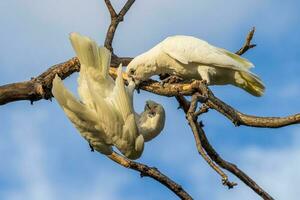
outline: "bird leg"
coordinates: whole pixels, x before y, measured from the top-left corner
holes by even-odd
[[[162,85],[163,87],[166,83],[171,84],[182,82],[184,80],[180,77],[175,75],[171,75],[163,79],[161,83],[162,83]]]
[[[163,74],[159,74],[160,81],[161,80],[168,78],[170,75],[165,73]]]

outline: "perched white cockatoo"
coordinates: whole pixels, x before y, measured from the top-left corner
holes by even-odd
[[[52,93],[68,117],[79,131],[81,135],[88,141],[91,147],[101,153],[108,155],[112,153],[112,146],[115,146],[122,154],[131,159],[136,159],[140,157],[143,151],[145,141],[149,141],[155,137],[162,131],[165,121],[165,112],[162,106],[152,101],[147,101],[144,112],[140,115],[134,112],[133,103],[133,91],[135,87],[134,83],[130,82],[128,87],[125,87],[122,76],[122,65],[118,69],[118,75],[115,82],[108,73],[110,65],[111,53],[104,47],[98,47],[94,41],[87,37],[82,36],[77,33],[71,33],[70,39],[74,49],[80,61],[81,65],[78,81],[78,91],[81,101],[77,100],[64,86],[60,78],[56,75],[53,81]]]
[[[154,75],[165,74],[174,75],[186,80],[197,79],[206,81],[208,85],[221,85],[230,84],[243,89],[255,96],[262,96],[265,88],[262,82],[258,76],[249,71],[253,64],[246,59],[239,56],[224,49],[213,46],[208,43],[207,42],[191,36],[178,35],[167,38],[148,51],[134,58],[127,67],[127,74],[134,79],[135,83],[137,84],[141,81],[145,80]]]

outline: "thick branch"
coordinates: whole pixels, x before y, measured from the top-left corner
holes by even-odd
[[[206,104],[208,106],[212,109],[214,109],[225,116],[230,120],[237,126],[242,125],[254,127],[267,128],[278,128],[294,124],[296,124],[300,123],[300,114],[291,115],[286,117],[262,117],[247,115],[240,112],[235,109],[229,105],[219,99],[213,95],[213,94],[209,89],[209,95],[208,99],[209,99]]]
[[[116,153],[114,153],[108,156],[108,157],[115,162],[127,168],[129,168],[140,172],[141,173],[141,177],[147,176],[152,178],[156,180],[168,188],[172,191],[179,197],[184,200],[192,200],[192,197],[179,185],[165,175],[160,172],[157,168],[153,167],[148,167],[147,165],[130,160]]]
[[[52,96],[51,91],[52,85],[52,81],[56,73],[63,79],[64,79],[73,73],[78,72],[80,68],[80,64],[78,58],[73,58],[63,63],[58,64],[51,67],[46,71],[37,77],[33,78],[29,81],[27,81],[0,86],[0,105],[16,101],[22,100],[37,101],[41,99],[50,99]]]
[[[260,117],[243,114],[230,106],[216,97],[214,95],[209,88],[208,88],[199,81],[194,81],[191,83],[181,83],[171,84],[165,83],[164,86],[158,81],[151,80],[141,83],[141,89],[153,93],[163,96],[167,96],[169,97],[181,95],[192,95],[197,89],[201,94],[207,90],[209,91],[208,100],[206,104],[209,108],[214,109],[224,115],[236,125],[241,125],[266,128],[277,128],[300,123],[300,114],[297,114],[285,117]],[[36,101],[42,99],[48,99],[52,97],[51,90],[53,77],[57,74],[64,79],[73,73],[79,71],[80,67],[79,59],[75,58],[70,59],[70,60],[60,64],[55,65],[42,74],[32,80],[0,86],[0,105],[21,100],[25,100]],[[116,69],[111,67],[110,74],[114,77],[116,77]],[[126,80],[127,76],[124,72],[124,79]]]
[[[156,94],[169,97],[181,95],[192,95],[197,90],[203,93],[207,90],[209,91],[207,105],[209,108],[214,109],[222,114],[232,121],[236,125],[241,125],[266,128],[277,128],[300,123],[300,114],[297,114],[285,117],[260,117],[243,114],[230,106],[216,97],[214,95],[209,88],[208,88],[199,81],[194,81],[191,83],[181,83],[171,84],[165,83],[163,86],[159,81],[149,80],[141,84],[141,89]],[[51,91],[52,83],[55,74],[59,74],[60,77],[64,79],[73,73],[79,71],[80,67],[79,59],[75,58],[70,59],[70,60],[60,64],[55,65],[42,74],[32,80],[0,86],[0,105],[21,100],[25,100],[36,101],[42,99],[48,99],[52,97]],[[110,74],[114,77],[116,77],[116,69],[111,67]],[[127,76],[124,72],[124,79],[126,80]]]

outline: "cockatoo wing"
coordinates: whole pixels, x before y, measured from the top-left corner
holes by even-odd
[[[106,48],[102,47],[98,47],[96,42],[87,37],[81,35],[77,33],[70,33],[70,40],[75,51],[80,61],[81,65],[78,81],[79,86],[78,88],[78,92],[83,102],[91,106],[91,96],[90,92],[87,87],[87,83],[86,80],[88,79],[92,82],[94,82],[94,89],[100,93],[103,97],[107,97],[111,92],[114,86],[114,82],[112,78],[108,74],[110,63],[111,53]]]
[[[115,87],[113,91],[112,101],[115,107],[119,112],[122,117],[124,124],[122,134],[118,143],[118,148],[122,151],[126,152],[126,151],[130,152],[130,148],[133,148],[131,153],[137,151],[138,157],[142,152],[144,143],[143,136],[139,134],[135,118],[135,113],[133,107],[133,95],[132,97],[133,88],[131,84],[126,89],[122,76],[122,66],[120,65],[118,69],[118,75],[116,79],[116,83]],[[135,155],[130,155],[133,156]]]
[[[219,48],[211,45],[205,41],[199,39],[191,36],[173,36],[167,38],[160,43],[162,51],[164,52],[174,59],[184,64],[187,64],[192,62],[210,66],[228,68],[237,70],[248,71],[249,68],[253,67],[253,64],[249,61],[224,49]]]
[[[89,79],[86,80],[88,89],[90,91],[92,104],[93,103],[96,114],[96,118],[101,127],[105,130],[104,134],[107,142],[111,144],[114,144],[116,140],[118,140],[122,132],[122,128],[124,123],[122,118],[119,112],[115,107],[112,102],[110,98],[106,98],[96,91],[95,85],[92,83],[94,82]]]
[[[98,124],[97,118],[97,114],[86,106],[78,101],[65,87],[62,82],[60,78],[56,75],[53,82],[52,92],[55,98],[63,109],[66,114],[71,121],[79,131],[82,136],[98,151],[104,154],[112,154],[112,149],[108,142],[105,136],[103,128]]]
[[[113,143],[120,138],[122,133],[122,129],[124,122],[122,117],[117,109],[112,102],[111,97],[113,95],[113,91],[115,87],[115,83],[108,73],[109,71],[111,53],[104,47],[98,47],[96,42],[87,37],[79,35],[78,33],[73,33],[69,36],[74,49],[79,59],[81,64],[81,68],[78,81],[79,85],[79,93],[84,103],[87,102],[91,108],[95,110],[97,114],[97,121],[105,131],[105,135],[109,143]]]
[[[135,119],[134,112],[132,105],[132,98],[125,87],[122,76],[122,67],[120,66],[118,70],[118,74],[115,85],[111,93],[108,97],[104,98],[99,94],[94,92],[91,95],[96,111],[97,115],[97,119],[105,131],[107,138],[110,138],[111,142],[127,157],[133,159],[139,158],[143,150],[144,141],[142,135],[139,135]],[[93,82],[87,79],[87,85],[90,91],[94,91],[95,90]]]
[[[79,85],[79,94],[85,105],[89,108],[94,111],[93,119],[101,129],[101,137],[105,139],[105,143],[109,145],[114,145],[126,156],[133,159],[138,158],[141,154],[143,150],[143,136],[139,135],[135,119],[132,100],[133,87],[126,88],[123,81],[122,74],[122,66],[119,67],[116,83],[109,75],[109,71],[111,54],[106,48],[97,46],[97,43],[87,37],[82,36],[76,33],[71,33],[70,38],[71,42],[81,64],[81,68],[78,81]],[[80,107],[76,109],[82,109]]]

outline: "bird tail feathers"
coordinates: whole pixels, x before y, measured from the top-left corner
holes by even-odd
[[[75,51],[80,61],[82,69],[83,68],[87,68],[91,67],[97,70],[100,70],[101,75],[105,78],[108,74],[110,63],[111,54],[109,50],[104,47],[98,47],[97,43],[93,40],[85,36],[83,36],[77,33],[71,33],[70,36],[70,40]]]
[[[263,83],[259,77],[252,73],[242,71],[238,71],[240,72],[237,72],[244,81],[242,82],[244,83],[239,83],[239,81],[237,81],[237,86],[245,90],[251,94],[258,97],[263,95],[265,90],[265,87]]]
[[[240,56],[234,53],[230,52],[225,49],[219,48],[220,50],[228,56],[230,57],[238,63],[243,67],[246,69],[250,69],[250,68],[254,67],[253,63],[252,63],[248,60],[247,59]]]

